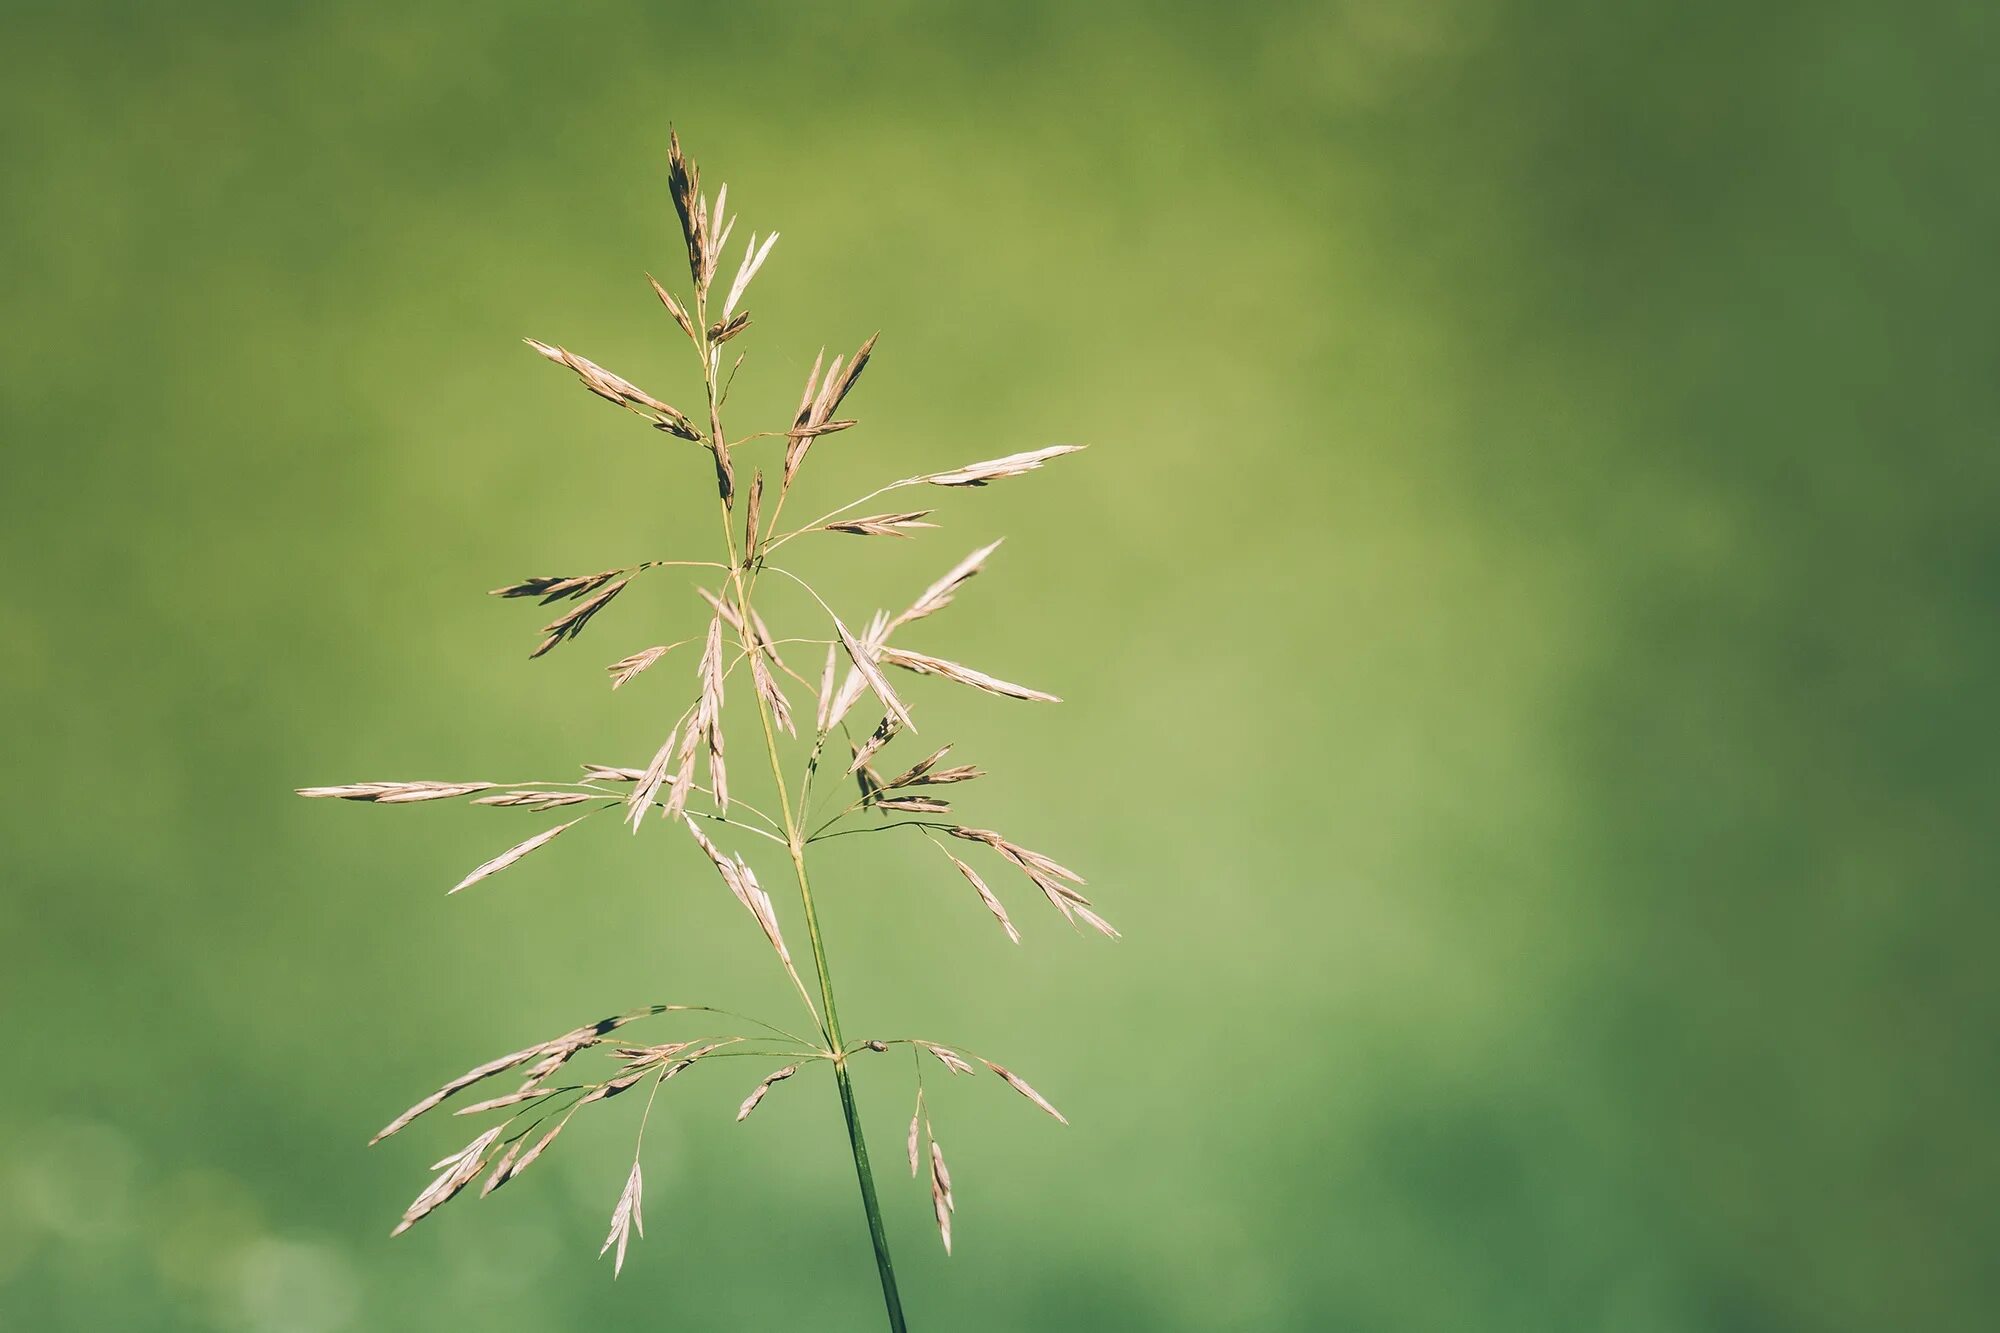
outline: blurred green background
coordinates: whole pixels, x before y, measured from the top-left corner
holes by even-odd
[[[824,909],[850,1034],[925,1032],[1012,1060],[1071,1115],[1064,1131],[987,1079],[932,1088],[962,1207],[949,1261],[898,1162],[908,1067],[859,1069],[914,1326],[927,1329],[1856,1330],[1989,1328],[1995,1307],[1994,671],[2000,664],[1993,133],[1991,6],[1506,3],[1251,5],[10,4],[0,45],[3,682],[0,987],[11,1086],[0,1102],[0,1324],[10,1329],[877,1328],[875,1277],[823,1069],[731,1124],[749,1062],[676,1083],[648,1135],[650,1229],[618,1283],[596,1258],[637,1109],[618,1102],[512,1189],[386,1237],[463,1120],[362,1148],[387,1115],[472,1061],[638,1002],[685,999],[790,1014],[761,942],[682,840],[589,826],[474,893],[441,890],[541,821],[509,812],[306,804],[292,786],[376,778],[560,778],[581,760],[642,764],[685,691],[690,659],[608,692],[603,663],[699,625],[681,580],[641,584],[551,658],[526,662],[539,615],[482,593],[519,576],[710,552],[713,510],[701,457],[586,397],[517,339],[558,340],[683,404],[700,392],[641,272],[682,273],[662,165],[670,120],[751,227],[785,232],[757,287],[735,429],[781,420],[813,355],[885,330],[846,433],[815,449],[815,497],[1060,440],[1095,446],[1033,477],[941,500],[945,529],[904,545],[829,538],[811,554],[844,607],[897,606],[969,548],[1006,533],[991,570],[909,643],[1059,692],[1057,710],[912,684],[926,734],[993,770],[960,811],[1081,867],[1124,940],[1080,939],[996,870],[1028,940],[1012,948],[928,847],[855,839],[828,847]]]

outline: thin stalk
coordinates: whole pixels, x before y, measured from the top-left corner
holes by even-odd
[[[850,1077],[826,953],[804,860],[801,824],[793,812],[769,710],[761,694],[753,691],[770,767],[780,803],[787,844],[799,891],[820,993],[819,1023],[826,1039],[868,1225],[891,1333],[906,1333],[907,1328],[861,1122]],[[748,652],[759,652],[743,570],[755,553],[737,554],[729,505],[722,504],[723,523],[744,646]],[[720,449],[722,437],[714,361],[704,336],[702,358],[712,440]],[[706,330],[706,292],[697,291],[698,328]]]

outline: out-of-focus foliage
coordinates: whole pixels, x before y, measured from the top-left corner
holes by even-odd
[[[917,1186],[884,1181],[913,1321],[925,1329],[1969,1329],[1991,1318],[1994,1091],[1996,412],[1990,6],[1519,3],[1194,5],[12,4],[0,43],[0,569],[6,570],[0,824],[0,1324],[19,1329],[337,1330],[876,1327],[874,1275],[823,1069],[731,1124],[754,1072],[677,1084],[648,1131],[647,1222],[620,1282],[595,1261],[630,1141],[600,1125],[508,1190],[386,1239],[454,1125],[361,1146],[391,1112],[470,1062],[639,1002],[692,999],[782,1015],[788,990],[686,840],[593,827],[457,899],[442,890],[526,830],[513,812],[308,806],[303,782],[562,775],[578,762],[643,763],[684,691],[670,662],[612,695],[600,667],[699,616],[671,580],[628,592],[575,643],[530,664],[534,618],[483,589],[708,546],[711,480],[700,453],[588,401],[517,339],[561,341],[666,396],[691,397],[683,348],[640,275],[678,262],[662,162],[670,119],[753,227],[785,232],[757,287],[735,420],[780,423],[815,352],[885,330],[846,432],[814,449],[827,500],[915,471],[1074,439],[1088,454],[942,507],[944,529],[905,544],[827,537],[835,590],[925,581],[994,535],[1010,541],[919,645],[1062,693],[1052,710],[914,684],[927,736],[1007,778],[964,810],[1082,868],[1123,942],[1076,938],[1016,891],[1017,950],[928,848],[831,843],[825,905],[851,1034],[922,1029],[1019,1062],[1073,1119],[1065,1131],[987,1081],[933,1096],[957,1185],[956,1256],[940,1254]],[[891,1169],[907,1091],[901,1063],[860,1070],[865,1113]]]

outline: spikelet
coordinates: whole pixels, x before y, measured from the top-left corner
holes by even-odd
[[[739,1123],[750,1115],[776,1083],[794,1076],[798,1070],[798,1065],[788,1065],[769,1075],[757,1085],[740,1106],[736,1118]]]
[[[1059,445],[972,464],[956,470],[925,475],[911,479],[910,484],[922,483],[942,486],[963,487],[980,487],[997,480],[1021,475],[1039,468],[1052,459],[1080,451],[1087,446],[1071,445]]]
[[[610,1231],[600,1251],[600,1258],[615,1245],[614,1279],[621,1273],[630,1237],[635,1230],[642,1238],[644,1234],[641,1207],[643,1180],[640,1163],[635,1159],[623,1190],[614,1211]]]
[[[1002,543],[997,540],[972,552],[921,594],[911,606],[889,623],[891,630],[907,623],[929,616],[949,605],[959,587],[982,570],[986,561]]]
[[[448,892],[454,894],[514,864],[526,856],[542,847],[587,816],[578,818],[544,831],[520,843],[474,869]]]
[[[1028,701],[1061,702],[1058,696],[1000,679],[960,664],[916,652],[885,646],[880,653],[880,660],[918,674],[933,675],[1000,696]]]
[[[407,804],[454,798],[472,793],[493,790],[496,784],[482,782],[456,783],[419,781],[415,782],[376,782],[296,789],[296,795],[309,798],[332,798],[381,804]]]
[[[570,368],[589,391],[650,421],[657,428],[687,440],[699,440],[702,436],[686,415],[672,405],[649,394],[621,377],[566,349],[530,338],[523,340],[545,359]]]

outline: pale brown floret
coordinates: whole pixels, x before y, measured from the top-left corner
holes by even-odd
[[[905,705],[883,676],[877,663],[875,651],[858,641],[839,619],[835,617],[834,622],[837,634],[855,669],[891,716],[914,733],[917,729]]]
[[[824,525],[824,530],[857,535],[871,535],[909,537],[912,529],[934,529],[937,525],[921,521],[934,511],[924,510],[881,514],[834,521]]]
[[[685,818],[687,826],[697,843],[713,862],[726,885],[757,921],[788,970],[793,966],[781,932],[771,898],[759,885],[754,874],[739,855],[733,859],[726,855],[705,836],[691,818]]]
[[[597,1043],[603,1036],[651,1011],[612,1016],[484,1063],[451,1080],[395,1118],[370,1140],[371,1145],[396,1133],[419,1117],[459,1092],[499,1073],[536,1061],[525,1073],[530,1082],[546,1078],[578,1052]]]
[[[889,623],[889,630],[928,616],[949,605],[959,587],[982,570],[986,561],[1003,542],[997,540],[972,552],[922,593],[911,606]]]
[[[403,1233],[424,1217],[451,1199],[478,1175],[488,1161],[487,1151],[498,1137],[502,1127],[497,1126],[481,1134],[456,1153],[433,1163],[432,1169],[441,1172],[413,1201],[391,1233],[392,1237]]]
[[[376,782],[296,789],[296,795],[309,798],[332,798],[381,804],[406,804],[453,798],[477,792],[493,790],[496,784],[483,782],[457,783],[419,781],[415,782]]]
[[[985,1065],[1018,1092],[1061,1123],[1068,1125],[1067,1118],[1045,1098],[1024,1080],[1007,1068],[991,1061],[983,1061]]]
[[[878,797],[872,803],[875,809],[887,812],[938,814],[950,813],[952,808],[949,802],[933,798],[921,797]]]
[[[901,731],[900,723],[893,717],[885,716],[878,724],[866,742],[856,749],[847,773],[852,774],[871,761],[878,752]]]
[[[537,659],[566,639],[571,639],[579,635],[591,618],[621,592],[629,582],[629,578],[619,578],[543,627],[546,638],[530,656]]]
[[[946,829],[952,836],[985,844],[1022,870],[1064,916],[1073,923],[1079,919],[1106,936],[1116,938],[1119,932],[1095,912],[1089,912],[1090,900],[1070,885],[1086,883],[1080,875],[1048,857],[1009,841],[1003,836],[991,830],[962,827]]]
[[[544,831],[520,843],[474,869],[448,892],[454,894],[514,864],[526,856],[544,846],[564,831],[588,816],[580,817]]]
[[[1086,446],[1072,445],[1057,445],[976,463],[951,471],[924,475],[913,479],[913,483],[924,483],[943,486],[984,486],[995,480],[1017,476],[1039,468],[1054,458],[1081,451]]]
[[[512,585],[490,590],[489,595],[508,598],[537,597],[544,606],[557,600],[578,598],[596,590],[626,571],[620,569],[612,569],[594,574],[581,576],[537,576]]]
[[[679,301],[649,273],[648,280],[657,296],[687,336],[699,346],[700,336],[695,327],[692,319]]]
[[[758,246],[755,232],[751,236],[744,257],[726,299],[722,313],[725,320],[731,317],[737,305],[780,236],[774,231],[767,238],[762,247]]]
[[[886,645],[880,652],[880,660],[918,674],[937,676],[1000,696],[1028,701],[1061,702],[1058,696],[1003,680],[951,661]]]
[[[945,1251],[949,1256],[952,1246],[951,1217],[955,1209],[950,1178],[940,1147],[934,1137],[930,1140],[930,1157],[932,1169],[932,1190],[934,1213]]]
[[[659,661],[671,649],[666,644],[642,650],[606,667],[614,689],[618,688]]]
[[[984,904],[1000,924],[1012,942],[1019,944],[1022,938],[998,898],[975,871],[960,859],[947,853],[950,860],[972,886]]]
[[[646,770],[624,767],[586,763],[582,765],[588,780],[595,781],[626,782],[640,781],[645,775]]]
[[[823,350],[810,373],[790,431],[783,476],[784,484],[789,487],[815,437],[852,424],[833,420],[833,414],[856,383],[870,356],[878,335],[869,336],[842,370],[842,358],[837,356],[820,381]]]
[[[678,726],[671,729],[648,767],[638,778],[633,791],[627,799],[626,821],[636,834],[647,812],[668,780],[668,769],[676,752],[679,730]]]
[[[968,1063],[955,1051],[948,1047],[928,1042],[920,1042],[919,1044],[948,1068],[954,1075],[974,1073],[973,1067]]]
[[[650,421],[657,428],[688,440],[699,440],[702,436],[683,412],[591,361],[560,347],[529,338],[523,340],[546,359],[570,368],[589,391]]]
[[[736,1118],[739,1123],[748,1117],[756,1108],[776,1083],[794,1076],[798,1070],[798,1066],[794,1064],[785,1066],[769,1075],[757,1085],[740,1106]]]
[[[601,795],[589,793],[515,790],[482,797],[473,801],[473,805],[499,807],[523,807],[538,812],[604,799]]]
[[[770,710],[774,725],[790,734],[796,735],[789,702],[766,664],[762,654],[753,654],[750,659],[753,686]]]
[[[615,1245],[614,1278],[621,1273],[630,1237],[635,1230],[642,1238],[644,1233],[641,1206],[643,1181],[640,1163],[635,1158],[629,1176],[613,1213],[610,1231],[600,1251],[600,1257]]]

